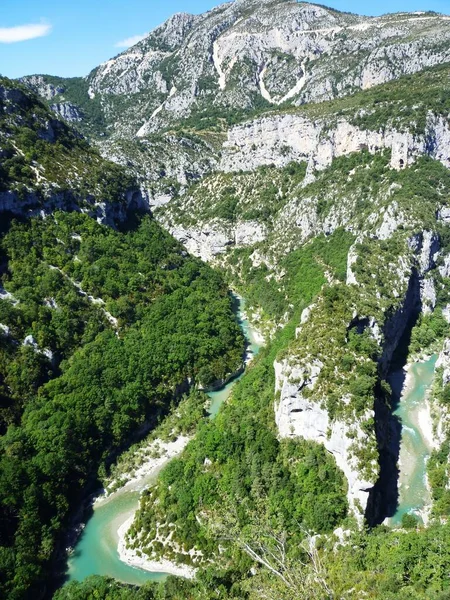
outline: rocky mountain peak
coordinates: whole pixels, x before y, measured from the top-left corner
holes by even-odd
[[[233,5],[235,7],[255,7],[255,8],[267,6],[268,5],[274,7],[279,4],[284,4],[288,3],[292,4],[296,4],[298,0],[234,0]]]
[[[140,43],[143,46],[149,45],[158,48],[172,51],[180,46],[195,22],[197,17],[191,14],[181,12],[176,13],[165,22],[152,31],[147,38]]]
[[[368,17],[339,12],[321,5],[293,0],[233,0],[200,15],[177,13],[150,33],[146,39],[94,70],[86,80],[89,99],[100,103],[110,134],[128,138],[143,137],[166,128],[184,118],[214,111],[225,112],[253,109],[257,106],[299,105],[329,100],[372,87],[450,60],[450,18],[432,13],[402,13],[377,17]],[[41,83],[37,87],[48,97],[55,92]],[[81,113],[89,114],[89,108],[83,105]],[[138,102],[135,94],[142,94]]]

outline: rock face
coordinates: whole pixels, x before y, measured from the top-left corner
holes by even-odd
[[[113,139],[105,140],[101,145],[102,153],[104,157],[135,172],[146,190],[150,199],[150,206],[155,207],[163,205],[172,199],[178,191],[201,179],[204,175],[218,167],[218,150],[200,138],[193,138],[180,134],[167,134],[162,138],[144,139],[136,138],[132,141]]]
[[[420,154],[428,154],[450,167],[450,156],[446,150],[450,137],[447,121],[429,114],[427,129],[422,136],[392,127],[366,132],[346,118],[309,118],[295,113],[296,107],[344,96],[450,60],[450,17],[431,13],[397,14],[374,18],[343,13],[317,5],[293,0],[236,0],[221,5],[201,15],[177,14],[148,34],[144,40],[94,69],[86,78],[74,80],[36,75],[23,78],[23,82],[44,98],[54,111],[90,137],[94,129],[103,155],[136,173],[154,208],[177,195],[179,185],[183,188],[218,168],[228,172],[253,169],[266,164],[285,165],[290,161],[305,160],[309,163],[306,182],[313,180],[314,172],[328,166],[334,158],[365,148],[373,152],[384,149],[392,150],[392,167],[399,169],[412,163]],[[261,118],[231,129],[224,145],[222,135],[211,134],[209,120],[222,116],[231,117],[256,109],[278,109],[289,105],[294,113]],[[202,132],[199,136],[173,135],[184,118],[192,118],[186,130]],[[197,129],[198,120],[206,120],[205,125]]]
[[[435,449],[440,449],[448,437],[448,433],[450,426],[450,414],[447,406],[434,402],[432,406],[432,410],[434,418],[433,437],[433,445]],[[442,369],[442,382],[443,386],[448,386],[450,383],[450,339],[447,338],[439,355],[436,365],[436,369]]]
[[[60,103],[52,104],[50,108],[60,116],[64,119],[69,122],[78,122],[82,120],[82,113],[80,109],[72,103],[68,102],[64,102]]]
[[[100,98],[113,128],[132,137],[137,133],[144,136],[196,111],[216,107],[250,108],[263,102],[273,106],[288,102],[298,106],[305,103],[327,100],[371,87],[449,60],[450,56],[450,22],[448,17],[432,13],[396,14],[373,18],[344,13],[318,5],[290,0],[237,0],[221,5],[201,15],[176,14],[136,45],[94,69],[86,79],[87,101]],[[61,93],[60,87],[40,76],[31,76],[24,80],[47,100]],[[123,104],[115,104],[113,96],[128,97],[145,93],[145,102],[138,100],[130,111],[123,111]]]
[[[64,91],[64,87],[61,85],[55,85],[46,81],[44,76],[40,75],[34,75],[22,79],[23,82],[40,96],[47,100],[52,100],[56,96],[61,95]]]
[[[80,134],[60,119],[33,94],[16,82],[4,78],[0,82],[0,213],[24,217],[50,214],[57,210],[85,212],[100,222],[113,226],[126,218],[129,210],[148,210],[148,199],[144,190],[140,190],[135,180],[122,169],[104,159],[82,139]],[[60,105],[60,111],[69,119],[75,119],[78,113],[71,113],[67,105]]]
[[[129,210],[146,209],[146,199],[138,191],[129,191],[126,203],[95,202],[92,198],[86,198],[81,207],[79,200],[70,192],[64,192],[51,194],[44,201],[39,194],[31,192],[25,196],[19,194],[13,191],[0,192],[0,212],[22,217],[43,216],[50,214],[57,210],[84,212],[100,223],[114,227],[117,223],[122,222],[126,219]]]
[[[219,223],[214,223],[204,224],[202,228],[183,228],[179,227],[169,228],[170,233],[178,240],[185,245],[189,252],[207,262],[213,261],[215,257],[225,252],[230,246],[237,247],[242,247],[251,246],[265,238],[265,230],[264,226],[257,222],[246,221],[248,222],[237,223],[234,227],[226,229]]]
[[[420,285],[419,278],[416,272],[411,270],[406,293],[396,312],[385,322],[383,329],[383,337],[384,341],[382,354],[380,358],[380,369],[382,376],[386,377],[388,372],[393,355],[406,329],[419,314],[422,307],[420,295]]]
[[[312,120],[301,115],[288,114],[268,116],[234,127],[229,131],[227,140],[224,144],[220,168],[227,172],[256,169],[261,166],[273,164],[280,168],[294,161],[304,161],[308,163],[308,173],[311,178],[315,170],[322,170],[329,166],[335,158],[363,150],[373,153],[386,149],[391,150],[391,168],[400,169],[413,163],[416,157],[426,154],[442,162],[446,167],[450,167],[450,159],[448,151],[450,144],[450,130],[447,120],[429,115],[426,132],[420,136],[415,136],[409,132],[400,132],[393,129],[388,129],[382,132],[361,129],[342,118],[330,124],[329,120]],[[433,138],[433,144],[428,142]]]
[[[330,416],[326,394],[321,396],[323,388],[319,386],[319,377],[325,365],[325,359],[319,358],[306,348],[300,352],[294,348],[281,362],[275,362],[276,389],[275,418],[280,437],[299,437],[320,443],[332,454],[347,479],[349,505],[354,515],[361,521],[365,517],[371,525],[381,523],[387,514],[393,514],[396,506],[396,478],[400,430],[381,392],[375,386],[373,401],[362,414],[350,414],[341,408],[336,416]],[[424,229],[406,239],[406,254],[398,257],[397,264],[391,263],[392,280],[390,284],[391,301],[389,311],[378,311],[378,316],[361,316],[355,311],[346,331],[352,328],[359,333],[366,330],[379,347],[377,370],[379,380],[387,378],[393,356],[405,332],[412,327],[421,311],[432,310],[437,299],[432,274],[440,251],[440,237],[433,231]],[[357,458],[357,447],[368,447],[372,442],[375,434],[379,469],[370,477]],[[353,269],[358,257],[358,245],[354,243],[348,254],[346,283],[364,294],[363,287]],[[450,379],[449,343],[439,359],[444,367],[444,380]],[[296,337],[314,316],[316,306],[312,306],[302,314],[301,324]],[[340,363],[332,364],[334,376],[338,381],[345,369]],[[339,402],[342,407],[351,406],[351,397],[340,394]],[[316,316],[313,328],[307,330],[313,336],[318,324]],[[370,294],[378,294],[372,290]]]
[[[197,105],[210,98],[217,104],[231,103],[234,107],[245,107],[252,103],[252,96],[256,94],[275,106],[290,99],[295,104],[328,99],[347,93],[349,89],[366,88],[450,59],[450,51],[445,42],[450,36],[450,24],[444,16],[430,14],[390,15],[378,19],[340,13],[320,6],[288,0],[268,1],[239,0],[216,8],[202,15],[177,14],[134,47],[102,65],[89,76],[90,94],[120,94],[152,89],[162,96],[162,103],[155,98],[154,111],[139,134],[156,130],[163,120],[187,115]]]
[[[275,418],[280,437],[299,437],[322,444],[334,457],[339,468],[343,471],[348,483],[348,499],[351,510],[362,521],[370,493],[377,480],[365,480],[359,470],[351,450],[356,441],[364,443],[368,436],[359,423],[348,423],[339,419],[331,420],[327,411],[315,402],[309,401],[304,395],[305,389],[312,389],[322,366],[319,362],[313,363],[303,366],[295,366],[289,365],[288,361],[274,363],[276,379],[276,390],[280,395],[280,400],[275,406]],[[361,419],[361,423],[375,416],[373,411],[369,411]]]

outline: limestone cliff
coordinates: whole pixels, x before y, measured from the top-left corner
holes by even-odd
[[[295,113],[282,115],[269,115],[232,128],[224,145],[220,167],[224,171],[252,170],[264,165],[273,164],[280,168],[294,161],[305,161],[308,165],[308,180],[313,176],[315,171],[324,169],[330,165],[335,158],[363,150],[373,153],[386,149],[391,151],[390,166],[398,170],[412,164],[418,156],[426,154],[442,162],[446,167],[450,166],[448,151],[450,144],[450,130],[446,119],[429,114],[425,132],[416,136],[408,131],[404,132],[388,127],[381,131],[373,131],[361,128],[342,118],[330,123],[330,118],[314,120]]]
[[[274,363],[276,378],[276,393],[279,393],[279,401],[275,405],[275,419],[280,437],[302,438],[322,444],[334,457],[339,468],[343,471],[348,483],[348,502],[353,513],[361,520],[367,505],[369,494],[376,481],[377,471],[374,463],[374,477],[369,477],[362,475],[353,452],[355,443],[366,444],[372,441],[362,425],[374,418],[374,410],[368,410],[355,421],[351,423],[342,419],[332,419],[327,411],[319,403],[309,400],[303,391],[313,389],[322,365],[318,360],[304,365],[291,365],[288,360]]]
[[[360,521],[365,516],[370,523],[379,523],[395,505],[395,481],[389,479],[395,471],[396,462],[395,449],[398,433],[380,384],[387,376],[393,355],[405,333],[425,307],[423,293],[425,280],[433,286],[433,277],[437,276],[436,264],[440,250],[439,236],[433,231],[423,231],[406,238],[403,252],[398,257],[396,267],[392,269],[389,292],[369,288],[365,274],[373,275],[373,263],[362,266],[358,258],[359,243],[353,244],[348,257],[347,285],[340,290],[345,301],[339,309],[328,307],[324,298],[304,312],[297,333],[297,339],[284,359],[275,362],[276,386],[275,418],[280,437],[302,437],[322,444],[332,453],[348,481],[348,501],[353,513]],[[353,374],[347,365],[370,361],[369,354],[361,353],[349,333],[364,336],[378,349],[374,366],[372,388],[362,406],[357,398],[361,391],[350,383],[358,372],[358,366]],[[440,362],[445,363],[448,347],[441,357]],[[355,264],[359,265],[358,273],[353,272]],[[310,341],[315,335],[321,342]],[[327,330],[321,324],[328,320]]]

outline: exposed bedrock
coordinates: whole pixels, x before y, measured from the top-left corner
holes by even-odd
[[[310,400],[306,396],[305,392],[314,388],[318,376],[323,365],[319,363],[309,363],[298,366],[291,365],[288,360],[274,363],[276,378],[276,391],[280,393],[280,400],[275,406],[275,417],[280,437],[285,438],[292,438],[299,437],[322,444],[334,457],[339,468],[343,471],[348,483],[348,492],[347,496],[351,511],[360,519],[367,504],[369,491],[374,486],[374,481],[364,478],[359,471],[351,451],[355,438],[363,444],[368,434],[363,430],[362,423],[373,416],[372,411],[368,411],[358,422],[348,423],[344,420],[337,419],[331,420],[327,410],[318,403]]]
[[[360,128],[344,118],[340,118],[334,123],[326,119],[311,119],[300,114],[268,115],[233,127],[228,133],[228,140],[224,143],[220,169],[226,172],[244,170],[252,170],[264,165],[273,164],[281,168],[292,161],[306,161],[308,165],[307,182],[311,179],[315,170],[322,170],[330,166],[334,158],[347,155],[365,149],[372,153],[387,149],[391,151],[391,168],[402,169],[413,163],[418,156],[426,154],[438,160],[449,168],[448,148],[450,144],[450,132],[447,121],[441,117],[429,113],[425,133],[420,135],[399,131],[391,127],[378,131]]]
[[[0,213],[6,213],[18,217],[28,217],[51,214],[56,210],[83,212],[96,219],[99,223],[112,226],[125,220],[130,212],[138,210],[146,211],[148,206],[148,199],[138,190],[129,190],[126,194],[125,201],[113,203],[94,200],[93,196],[88,196],[81,200],[70,192],[51,193],[45,198],[35,192],[30,192],[23,196],[14,191],[0,192]]]

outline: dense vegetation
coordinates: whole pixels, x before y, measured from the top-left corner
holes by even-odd
[[[250,527],[256,517],[262,523],[276,523],[296,539],[301,540],[305,531],[329,531],[341,521],[346,513],[345,486],[342,476],[322,447],[301,441],[280,441],[277,437],[273,415],[273,392],[275,385],[273,362],[279,352],[292,339],[300,310],[319,292],[323,282],[312,267],[300,272],[297,281],[299,285],[296,315],[258,359],[257,363],[237,386],[230,402],[225,406],[214,421],[203,425],[181,458],[172,462],[163,473],[157,486],[144,494],[141,509],[131,532],[131,540],[149,554],[158,556],[162,548],[153,542],[157,528],[160,534],[167,535],[173,529],[173,539],[182,549],[181,553],[166,547],[163,554],[188,563],[192,560],[186,553],[192,548],[197,548],[206,556],[210,555],[218,544],[217,534],[212,533],[211,524],[220,525],[221,535],[228,529],[231,507],[239,506],[236,517],[240,530]],[[224,560],[236,565],[244,559],[234,546]],[[346,252],[345,245],[340,248],[343,256]]]
[[[127,191],[136,187],[134,179],[125,173],[123,169],[114,164],[104,160],[96,150],[89,146],[87,142],[56,117],[41,101],[24,87],[5,78],[0,78],[0,191],[15,191],[20,200],[27,199],[28,204],[39,206],[47,199],[53,199],[53,204],[66,205],[91,206],[99,202],[104,201],[114,204],[120,204],[125,202]]]
[[[273,575],[269,576],[259,572],[239,583],[236,570],[213,572],[211,567],[200,573],[197,581],[193,582],[170,578],[162,585],[146,584],[139,591],[104,578],[92,577],[81,583],[71,583],[56,594],[56,600],[127,600],[133,598],[145,600],[209,600],[213,598],[224,600],[235,598],[242,600],[257,600],[264,597],[280,600],[329,600],[333,598],[347,598],[357,600],[362,597],[373,600],[447,600],[450,596],[450,588],[447,575],[450,567],[450,525],[444,524],[417,531],[392,531],[382,526],[370,532],[362,531],[352,533],[342,545],[335,538],[328,542],[320,543],[320,547],[315,557],[317,569],[312,560],[298,561],[291,565],[285,574],[291,578],[293,585],[287,586]]]
[[[231,312],[232,302],[218,276],[199,261],[187,258],[179,245],[147,217],[132,231],[121,233],[100,225],[84,215],[58,213],[51,219],[12,224],[1,245],[9,267],[4,283],[13,298],[1,301],[1,322],[10,332],[1,336],[1,370],[3,427],[0,493],[4,511],[1,526],[2,591],[6,598],[21,598],[43,578],[70,510],[80,498],[80,492],[113,450],[120,447],[145,420],[154,421],[169,403],[177,389],[184,389],[189,378],[206,385],[237,369],[241,361],[243,338]],[[23,338],[32,335],[32,343],[24,347]],[[51,359],[43,352],[49,350]]]
[[[280,260],[279,267],[284,274],[281,282],[270,276],[270,271],[264,263],[257,267],[253,266],[250,256],[251,252],[247,249],[238,249],[230,259],[230,264],[235,265],[239,264],[240,270],[236,280],[240,282],[246,282],[241,284],[250,305],[261,307],[270,318],[278,321],[295,308],[296,311],[309,305],[320,288],[327,283],[327,277],[334,278],[339,281],[344,281],[346,274],[347,253],[354,239],[352,234],[341,229],[328,236],[320,235],[314,238],[310,242],[288,254]]]
[[[179,217],[187,222],[211,218],[215,207],[226,224],[244,218],[249,210],[274,210],[265,222],[269,232],[267,240],[247,249],[230,248],[223,261],[230,279],[243,289],[248,300],[276,321],[295,315],[237,387],[232,398],[214,423],[205,424],[180,460],[174,461],[162,475],[158,486],[144,494],[141,509],[130,534],[131,545],[153,558],[162,555],[211,569],[204,560],[186,555],[194,546],[208,558],[220,545],[221,553],[214,555],[219,570],[234,567],[242,570],[240,584],[228,570],[227,585],[216,597],[258,597],[256,589],[270,597],[327,598],[335,596],[403,598],[444,598],[445,584],[441,571],[422,576],[412,565],[418,556],[431,569],[440,548],[446,557],[439,531],[439,545],[430,545],[430,531],[393,532],[380,528],[368,533],[358,533],[334,555],[326,540],[317,549],[324,564],[320,575],[327,585],[302,587],[305,580],[314,580],[315,559],[301,561],[294,553],[305,542],[307,531],[328,531],[341,522],[345,512],[329,512],[330,505],[336,510],[343,498],[342,488],[318,448],[303,442],[281,442],[273,436],[273,360],[284,356],[300,366],[314,358],[323,366],[313,389],[302,388],[303,395],[327,408],[330,415],[362,429],[366,436],[355,440],[350,455],[368,481],[376,481],[379,465],[373,415],[374,397],[389,410],[390,389],[379,366],[394,315],[401,313],[411,276],[419,267],[419,255],[412,242],[424,229],[437,230],[444,253],[448,247],[448,233],[435,219],[450,190],[449,172],[434,160],[420,158],[414,166],[399,172],[389,169],[389,155],[363,152],[336,160],[316,181],[301,189],[302,176],[289,180],[287,190],[281,187],[287,172],[269,167],[257,173],[266,184],[261,192],[250,190],[254,173],[216,174],[209,183],[196,185],[186,203],[186,216],[178,205]],[[249,539],[260,548],[259,533],[269,530],[287,535],[287,559],[296,583],[290,587],[264,569],[247,581],[250,565],[244,548]],[[351,226],[301,241],[292,225],[287,237],[279,238],[283,225],[275,221],[287,202],[301,204],[304,197],[323,220],[336,213]],[[420,318],[412,334],[410,351],[433,349],[437,339],[447,335],[448,327],[440,309],[448,300],[447,284],[431,264],[427,276],[436,284],[437,308],[434,314]],[[448,495],[441,492],[447,476],[445,447],[440,458],[440,512],[445,511]],[[392,220],[397,224],[386,240],[378,231],[393,206]],[[353,243],[354,260],[351,271],[358,285],[345,285],[348,252]],[[295,472],[281,469],[282,485],[273,475],[273,468],[284,468],[286,464],[301,466],[301,484],[295,478]],[[293,335],[302,308],[315,301],[308,321]],[[208,597],[208,588],[197,582],[185,597]],[[162,535],[177,543],[163,547],[155,538]],[[414,517],[405,520],[404,527],[417,528]],[[316,503],[301,501],[312,492]],[[213,190],[213,207],[205,189]],[[400,550],[388,553],[389,543]],[[328,473],[327,477],[317,479],[317,473]],[[378,335],[372,319],[381,327]],[[315,462],[313,470],[304,467]]]
[[[191,385],[209,386],[237,370],[242,362],[244,340],[233,313],[233,301],[219,275],[198,260],[192,258],[149,217],[132,216],[116,231],[79,212],[100,202],[122,206],[134,182],[123,169],[102,159],[80,136],[54,117],[39,100],[20,85],[3,78],[0,82],[0,185],[10,199],[12,213],[22,213],[18,220],[2,216],[0,247],[1,284],[0,289],[0,501],[0,596],[14,599],[39,596],[49,583],[50,574],[73,509],[79,505],[87,488],[93,485],[99,471],[106,473],[114,453],[126,446],[142,424],[155,425]],[[24,218],[26,211],[20,209],[21,199],[32,197],[31,207],[46,207],[47,218]],[[198,405],[205,400],[201,397],[179,427],[192,426],[192,418],[203,417]],[[69,208],[75,212],[55,211],[55,205]]]
[[[436,217],[450,194],[450,174],[441,164],[425,157],[401,172],[390,170],[388,153],[361,152],[339,159],[305,186],[306,165],[292,163],[283,169],[264,167],[254,173],[212,174],[171,204],[169,217],[188,225],[217,220],[226,230],[241,222],[260,224],[269,235],[252,248],[231,248],[221,262],[228,278],[264,316],[275,334],[214,421],[204,419],[202,394],[190,395],[179,427],[198,432],[183,454],[164,470],[156,486],[143,493],[140,510],[129,534],[129,544],[144,555],[200,566],[195,582],[169,578],[163,585],[147,584],[138,590],[101,577],[67,585],[55,594],[58,600],[94,599],[288,599],[370,598],[436,600],[449,599],[450,529],[445,522],[420,529],[413,517],[403,519],[404,530],[359,529],[348,515],[345,478],[323,446],[297,439],[279,439],[274,420],[275,359],[286,358],[303,366],[314,360],[321,364],[315,387],[304,386],[304,396],[326,408],[330,416],[355,426],[351,457],[359,471],[375,482],[380,468],[373,410],[375,397],[388,411],[391,394],[380,365],[393,317],[402,310],[411,274],[417,275],[420,261],[413,238],[427,229],[437,230],[443,250],[449,250],[449,235]],[[147,216],[116,232],[82,215],[59,212],[43,221],[16,222],[6,228],[1,247],[6,292],[0,298],[0,499],[4,508],[0,524],[0,592],[14,600],[35,595],[42,587],[69,516],[91,481],[109,471],[111,458],[145,421],[155,425],[191,382],[207,385],[224,378],[241,363],[243,339],[232,316],[232,301],[219,275],[188,255]],[[120,168],[109,165],[59,121],[49,127],[47,110],[35,99],[27,100],[15,111],[3,110],[0,189],[49,191],[52,186],[78,193],[80,204],[91,194],[99,200],[123,201],[126,189],[133,185]],[[330,120],[345,116],[361,127],[378,130],[389,125],[423,134],[428,113],[449,115],[448,64],[342,99],[313,106],[280,108]],[[420,316],[411,336],[410,353],[432,351],[449,330],[441,309],[448,300],[448,282],[433,269],[426,275],[436,284],[437,308],[433,314]],[[214,135],[268,107],[264,101],[250,112],[216,108],[196,112],[174,128]],[[449,517],[448,440],[428,463],[436,517]],[[98,134],[106,126],[104,107],[87,100],[86,81],[66,81],[64,96],[79,105]],[[303,212],[315,216],[307,235],[292,217]],[[439,378],[433,393],[446,409],[450,394]],[[358,285],[345,285],[349,248],[355,254],[350,273]],[[127,100],[105,98],[115,110],[132,110]],[[315,302],[308,319],[298,328],[302,309]],[[394,226],[386,236],[381,232],[387,214]],[[212,83],[201,81],[200,93]],[[359,440],[355,427],[367,434]],[[75,170],[68,166],[76,156]]]
[[[223,550],[214,569],[202,560],[198,581],[177,583],[173,580],[146,593],[169,598],[260,598],[261,594],[278,599],[347,597],[444,599],[447,595],[445,576],[449,554],[445,528],[417,529],[413,517],[403,523],[415,531],[392,532],[382,527],[370,532],[357,532],[336,550],[327,535],[317,546],[317,555],[300,552],[310,531],[331,531],[344,518],[345,508],[342,477],[319,447],[302,442],[280,441],[275,436],[273,420],[274,359],[284,354],[301,360],[307,355],[320,358],[325,363],[311,400],[325,398],[330,413],[356,422],[372,405],[375,392],[388,404],[390,391],[386,383],[379,381],[378,363],[381,348],[370,333],[368,316],[372,315],[382,322],[397,311],[409,280],[403,274],[416,267],[416,259],[407,240],[414,231],[433,226],[436,213],[449,187],[447,171],[435,162],[422,158],[413,168],[397,173],[388,170],[386,158],[363,156],[343,159],[306,191],[313,191],[324,214],[330,211],[336,195],[336,176],[346,179],[349,169],[355,173],[338,192],[348,204],[357,198],[355,217],[361,225],[374,206],[383,207],[394,199],[403,224],[387,241],[368,236],[358,238],[352,270],[360,286],[344,286],[346,256],[355,236],[341,228],[329,237],[319,236],[279,259],[283,274],[281,282],[269,276],[271,271],[250,264],[248,250],[234,250],[229,264],[241,266],[246,294],[269,314],[281,315],[291,306],[294,316],[237,387],[232,399],[213,423],[205,423],[181,459],[174,461],[164,473],[157,487],[147,491],[129,540],[152,558],[161,554],[186,563],[192,560],[186,552],[194,546],[208,558],[220,544]],[[267,569],[256,569],[245,548],[264,548],[267,538],[281,534],[286,536],[285,582]],[[448,330],[439,307],[433,316],[422,316],[413,331],[410,352],[432,347],[437,337],[442,338]],[[371,476],[378,467],[376,442],[373,433],[373,419],[362,422],[369,435],[364,445],[355,445],[354,454],[361,471]],[[448,494],[444,491],[447,474],[446,445],[431,463],[436,464],[434,484],[437,514],[447,514]],[[316,298],[316,305],[310,319],[293,340],[301,309]],[[444,282],[434,269],[431,274],[437,285],[438,304],[449,301]],[[164,548],[154,540],[157,532],[180,544]],[[442,248],[447,248],[447,235],[444,228],[438,224]],[[84,588],[72,583],[71,594]]]

